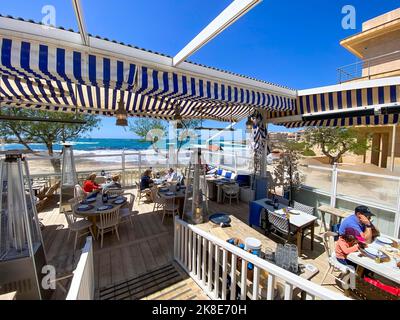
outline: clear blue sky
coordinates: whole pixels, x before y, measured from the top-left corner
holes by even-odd
[[[288,0],[264,0],[264,1],[192,56],[190,60],[211,66],[235,72],[298,89],[302,89],[332,84],[337,82],[336,68],[356,61],[355,57],[339,45],[340,40],[360,31],[364,21],[399,7],[400,0],[369,0],[335,1],[311,0],[300,1]],[[226,0],[154,0],[150,1],[102,0],[82,0],[88,31],[92,34],[120,41],[173,56],[232,1]],[[56,7],[56,25],[78,30],[71,1],[59,0],[14,0],[0,2],[0,13],[41,21],[43,16],[41,10],[44,5],[50,4]],[[102,130],[91,133],[92,137],[112,137],[116,138],[133,137],[133,135],[116,126],[114,118],[102,119]],[[344,30],[341,25],[342,17],[342,6],[350,4],[356,8],[357,18],[356,30]],[[224,125],[209,121],[206,126]],[[283,127],[269,127],[275,131],[281,131]]]

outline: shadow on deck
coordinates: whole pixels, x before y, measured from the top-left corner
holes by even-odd
[[[128,222],[121,224],[119,228],[120,242],[115,235],[110,233],[105,235],[103,248],[100,248],[100,241],[94,241],[94,265],[96,289],[95,294],[95,299],[209,299],[206,295],[184,271],[173,261],[173,217],[168,217],[161,223],[162,216],[161,212],[153,212],[153,204],[135,202],[135,208],[140,213],[133,218],[133,226]],[[73,233],[68,240],[68,227],[64,216],[58,213],[56,197],[45,212],[38,214],[44,226],[42,232],[47,252],[48,262],[56,267],[58,277],[72,272],[76,266],[80,255],[80,250],[73,251]],[[304,241],[302,259],[318,268],[320,272],[311,280],[319,284],[325,271],[328,267],[321,236],[318,235],[319,226],[315,233],[314,250],[310,250],[311,239],[307,236]],[[224,212],[234,215],[247,224],[249,205],[244,203],[232,205],[209,202],[210,213]],[[58,287],[52,298],[57,299],[65,299],[66,293]],[[338,288],[333,281],[324,286],[337,292]],[[81,237],[76,248],[82,248],[86,237]],[[272,247],[281,240],[270,237]],[[70,282],[70,278],[61,283],[68,289]],[[263,234],[262,230],[257,230]]]

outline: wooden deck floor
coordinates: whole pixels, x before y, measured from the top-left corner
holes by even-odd
[[[94,265],[96,288],[95,299],[109,298],[138,299],[208,299],[201,289],[196,285],[194,281],[173,262],[173,229],[172,218],[168,217],[161,224],[161,212],[152,212],[154,204],[135,203],[135,209],[140,212],[134,219],[133,227],[129,222],[121,225],[119,231],[121,238],[119,242],[114,234],[105,235],[103,249],[98,241],[94,242]],[[64,216],[59,214],[55,199],[46,210],[38,215],[44,226],[42,231],[47,253],[48,263],[54,265],[59,276],[69,273],[76,267],[80,254],[80,250],[73,251],[73,233],[68,240],[68,228]],[[306,237],[302,257],[307,263],[311,263],[320,270],[319,274],[313,278],[313,282],[320,283],[324,272],[328,267],[327,261],[321,239],[316,231],[314,251],[309,250],[310,246],[310,239]],[[248,204],[221,205],[211,201],[209,207],[211,212],[224,212],[232,214],[247,223],[248,217]],[[53,296],[54,299],[65,299],[65,293],[58,288]],[[333,283],[325,286],[335,291],[340,291]],[[78,248],[82,248],[86,237],[82,237],[78,243]],[[114,298],[107,294],[112,291],[118,292]],[[66,288],[70,287],[67,279],[63,284]],[[271,244],[275,245],[276,239],[271,239]],[[151,275],[142,280],[147,275]]]

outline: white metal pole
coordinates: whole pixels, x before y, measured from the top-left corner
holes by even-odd
[[[337,163],[334,163],[333,167],[332,168],[332,181],[331,192],[331,196],[330,205],[333,207],[337,206],[336,205],[337,187],[337,173],[338,175],[337,168]]]
[[[125,169],[125,149],[123,149],[122,152],[122,157],[121,155],[122,161],[122,182],[124,187],[126,186],[126,182]]]
[[[141,177],[141,152],[139,149],[138,160],[138,165],[139,177],[139,181]]]
[[[392,134],[392,138],[391,155],[391,165],[390,169],[392,173],[394,171],[395,161],[395,151],[396,139],[397,127],[395,123],[393,126]]]

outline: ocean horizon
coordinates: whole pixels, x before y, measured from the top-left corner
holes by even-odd
[[[73,145],[74,151],[78,151],[77,153],[93,152],[102,150],[104,152],[111,151],[109,152],[124,151],[139,151],[153,149],[151,142],[140,139],[116,138],[81,138],[68,142]],[[226,141],[215,141],[212,145],[217,145],[223,148],[241,149],[246,146],[242,143],[235,142],[224,140]],[[26,149],[22,144],[16,143],[2,143],[0,147],[2,151],[19,149],[23,150]],[[48,152],[44,143],[29,143],[29,145],[34,151],[43,152]],[[157,148],[164,150],[168,149],[169,142],[168,139],[163,139],[156,143]],[[53,148],[55,152],[60,152],[62,149],[62,143],[54,143]],[[188,146],[187,142],[182,146]]]

